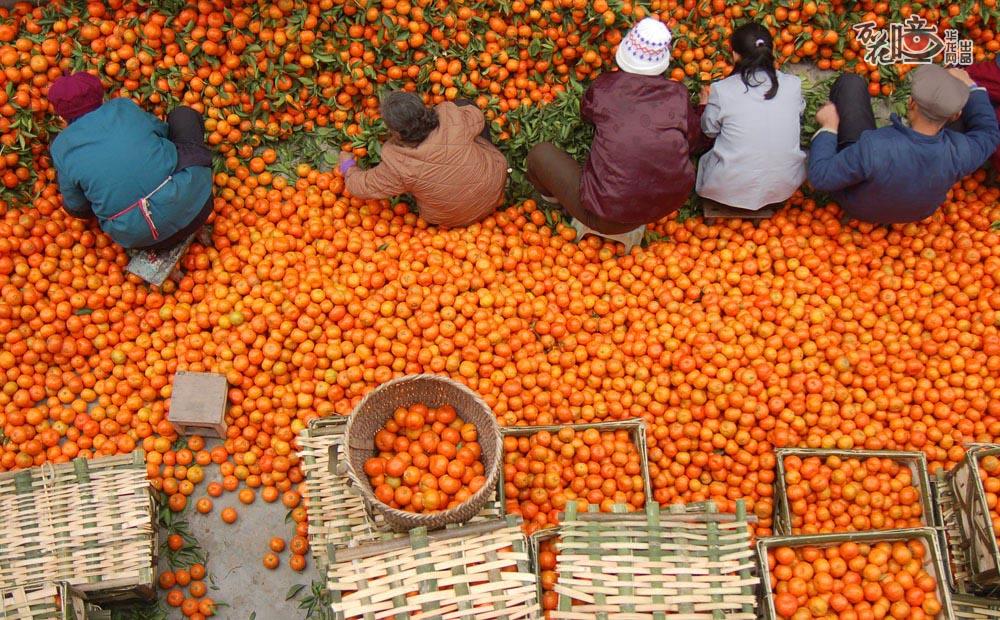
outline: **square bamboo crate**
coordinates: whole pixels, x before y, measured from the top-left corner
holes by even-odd
[[[947,477],[954,502],[954,509],[962,544],[965,548],[968,568],[968,579],[972,588],[987,589],[1000,588],[1000,548],[993,528],[984,488],[978,469],[978,460],[986,456],[1000,456],[1000,445],[975,444],[970,445],[962,462],[948,473]]]
[[[793,531],[790,509],[786,493],[785,472],[784,460],[790,456],[797,456],[803,459],[817,457],[823,460],[831,455],[846,459],[854,458],[862,460],[869,458],[888,458],[906,466],[911,470],[912,482],[919,492],[923,526],[940,527],[940,517],[932,497],[931,485],[924,453],[916,451],[852,450],[835,450],[800,448],[782,448],[775,451],[776,465],[774,488],[774,531],[776,535],[786,535],[800,534]]]
[[[546,538],[558,534],[556,572],[560,575],[554,589],[558,596],[558,607],[550,613],[551,620],[588,620],[595,618],[655,619],[671,616],[695,619],[755,620],[757,599],[754,555],[743,502],[738,502],[736,515],[716,513],[713,503],[672,506],[664,510],[654,502],[648,502],[645,512],[602,513],[596,512],[576,513],[575,504],[570,504],[557,531],[542,530],[532,537],[534,569],[538,569],[537,546]]]
[[[133,454],[87,460],[79,459],[64,464],[44,466],[0,474],[0,576],[0,588],[10,588],[37,582],[66,581],[96,603],[153,597],[155,593],[156,507],[147,477],[143,450],[137,450]]]
[[[519,426],[501,427],[501,436],[528,437],[543,431],[547,431],[553,434],[564,428],[570,428],[576,431],[583,431],[592,428],[602,432],[622,430],[627,430],[634,445],[640,456],[640,466],[644,492],[647,502],[652,496],[652,488],[650,479],[645,429],[645,422],[639,417],[625,420],[605,422],[559,425],[529,426]],[[506,502],[504,469],[502,464],[498,485],[498,505],[501,510],[506,511]]]
[[[924,544],[926,550],[925,569],[937,580],[937,594],[942,606],[941,612],[937,616],[937,620],[957,620],[949,586],[949,576],[938,532],[932,528],[911,528],[907,529],[883,530],[795,536],[778,536],[759,539],[756,544],[763,604],[763,617],[768,620],[778,619],[774,606],[774,595],[770,585],[770,574],[768,558],[768,550],[778,547],[788,547],[795,548],[808,547],[825,548],[847,542],[873,545],[880,542],[889,542],[919,540]]]
[[[333,416],[313,420],[299,436],[300,453],[305,484],[303,493],[306,504],[309,523],[309,534],[313,557],[320,569],[324,569],[332,552],[337,548],[355,545],[382,537],[388,529],[380,514],[366,506],[360,494],[353,489],[344,465],[346,416]],[[490,502],[471,522],[495,519],[501,514],[496,500]]]
[[[86,602],[86,595],[64,582],[42,582],[34,584],[0,590],[0,618],[7,620],[98,620],[103,614],[99,608]]]
[[[517,518],[507,517],[428,533],[425,528],[417,528],[402,536],[332,552],[327,572],[334,616],[337,620],[388,618],[396,620],[431,618],[445,620],[502,618],[511,620],[539,618],[541,614],[536,575],[532,572],[527,542]]]

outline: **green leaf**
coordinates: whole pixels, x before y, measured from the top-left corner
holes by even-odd
[[[77,316],[84,316],[92,314],[95,310],[85,307],[77,310],[73,313]]]
[[[291,587],[288,591],[285,599],[286,601],[291,600],[298,596],[299,593],[306,588],[306,584],[296,584]]]

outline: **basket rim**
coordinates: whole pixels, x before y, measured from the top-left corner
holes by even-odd
[[[496,465],[489,474],[485,484],[461,504],[453,508],[430,513],[419,513],[393,508],[378,499],[361,478],[354,470],[349,449],[346,460],[348,473],[351,478],[356,480],[359,490],[369,502],[387,517],[387,521],[409,521],[418,523],[410,527],[429,526],[454,514],[465,505],[489,502],[489,494],[494,493],[503,459],[503,443],[500,427],[494,412],[478,393],[467,386],[447,376],[428,373],[420,373],[401,376],[381,384],[368,392],[350,413],[344,433],[345,439],[349,437],[357,414],[368,402],[382,392],[395,387],[400,384],[421,381],[432,381],[449,385],[467,393],[475,403],[491,414],[488,424],[497,437],[496,446],[493,451]]]

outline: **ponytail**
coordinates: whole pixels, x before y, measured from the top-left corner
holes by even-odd
[[[769,30],[757,23],[750,22],[736,29],[731,36],[731,44],[733,51],[739,53],[741,57],[735,67],[735,71],[739,73],[741,80],[747,88],[758,85],[753,80],[757,72],[764,72],[770,80],[770,88],[765,94],[765,99],[769,100],[774,98],[778,90],[778,81],[773,50],[773,38]]]

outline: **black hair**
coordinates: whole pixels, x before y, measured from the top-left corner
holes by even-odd
[[[384,123],[389,129],[398,133],[402,141],[408,144],[418,145],[440,124],[436,112],[432,109],[426,107],[420,97],[413,93],[399,90],[387,92],[380,97],[380,112]]]
[[[758,84],[751,81],[758,70],[766,73],[770,79],[771,84],[770,88],[765,95],[765,99],[771,99],[776,95],[778,88],[778,79],[775,67],[775,60],[773,52],[773,37],[767,28],[755,22],[751,22],[738,27],[733,33],[730,40],[732,50],[740,54],[741,58],[736,64],[734,71],[739,73],[742,81],[748,89]]]

